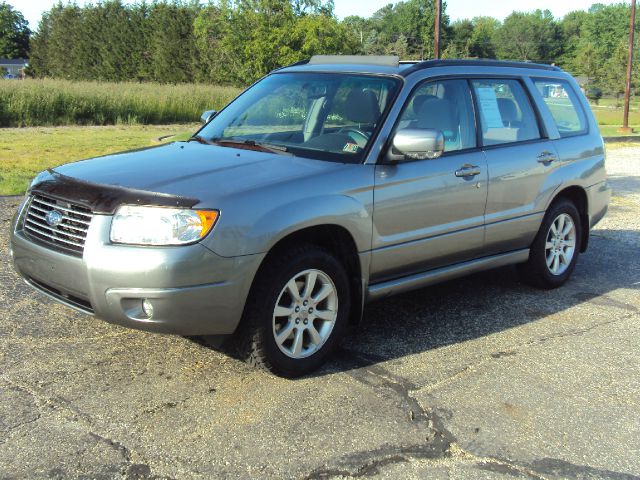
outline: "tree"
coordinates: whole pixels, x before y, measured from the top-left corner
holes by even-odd
[[[83,34],[86,39],[83,45],[82,53],[84,57],[83,62],[86,67],[86,78],[98,80],[117,81],[129,80],[136,77],[137,72],[136,55],[137,40],[142,33],[132,18],[132,13],[135,9],[126,8],[120,0],[108,0],[91,8],[84,9],[82,26]]]
[[[618,95],[624,88],[628,46],[627,42],[629,23],[629,6],[624,4],[605,5],[599,4],[593,4],[580,24],[579,35],[574,50],[573,62],[567,61],[567,65],[573,73],[587,75],[590,79],[592,85],[599,87],[606,92]],[[634,63],[633,79],[637,78],[640,58],[635,58]],[[640,56],[640,50],[638,46],[640,39],[636,34],[636,56]]]
[[[496,49],[497,51],[496,43],[497,33],[501,25],[499,21],[491,17],[477,17],[472,20],[474,26],[469,47],[469,56],[477,58],[497,58]]]
[[[81,8],[73,4],[63,5],[60,1],[49,13],[50,30],[47,42],[47,61],[48,71],[51,76],[77,80],[90,78],[87,74],[88,68],[86,61],[87,56],[86,51],[89,46],[83,31],[83,13]]]
[[[577,53],[573,62],[576,67],[573,73],[586,75],[590,79],[596,82],[600,75],[601,64],[599,62],[595,47],[591,44],[586,44],[581,46]]]
[[[342,21],[342,25],[345,27],[347,36],[353,44],[358,45],[357,49],[357,53],[366,54],[365,46],[366,42],[371,36],[372,32],[375,36],[376,32],[370,20],[359,16],[348,16]]]
[[[545,63],[553,63],[557,61],[562,49],[560,30],[549,10],[536,10],[535,12],[529,13],[514,12],[507,17],[497,33],[498,47],[497,51],[499,58],[530,61]]]
[[[150,39],[150,49],[152,78],[159,82],[174,83],[189,82],[193,80],[195,40],[193,32],[193,26],[197,13],[197,7],[193,5],[189,8],[179,3],[158,2],[152,5],[149,16],[151,34]]]
[[[443,53],[443,58],[462,57],[470,57],[470,50],[474,33],[474,23],[470,20],[458,20],[451,25],[450,30],[450,40]],[[450,52],[446,54],[446,56],[444,52]]]
[[[274,69],[319,54],[399,55],[404,59],[420,59],[433,57],[435,0],[406,0],[388,4],[368,18],[352,16],[340,21],[333,14],[333,0],[212,0],[205,4],[202,0],[102,0],[82,6],[62,0],[43,15],[37,30],[31,39],[30,74],[74,79],[155,81],[176,83],[197,81],[246,86]],[[549,11],[514,12],[502,23],[492,17],[482,17],[450,23],[445,10],[442,21],[443,58],[497,58],[556,63],[575,74],[588,76],[591,84],[607,93],[619,92],[623,83],[629,16],[628,4],[595,5],[586,12],[575,11],[556,21]],[[17,19],[12,25],[23,32],[26,25],[20,14],[1,2],[0,17]],[[637,49],[633,85],[640,85],[640,48]],[[9,35],[2,34],[0,45],[6,45]],[[636,35],[636,45],[640,46],[640,35]]]
[[[621,40],[611,56],[605,63],[599,83],[610,93],[616,96],[617,99],[625,93],[627,65],[628,59],[628,45],[627,41]],[[638,68],[635,64],[632,74],[632,88],[637,84],[638,74]]]
[[[562,40],[559,27],[549,10],[536,10],[535,12],[529,13],[514,12],[507,17],[497,33],[498,46],[497,51],[499,58],[525,61],[532,61],[544,63],[556,63],[562,51]]]
[[[563,53],[560,60],[560,64],[565,68],[572,70],[579,66],[575,62],[580,43],[580,40],[583,34],[583,27],[585,22],[588,17],[588,13],[584,11],[573,11],[564,16],[560,23],[561,35],[562,35]]]
[[[28,27],[28,23],[20,12],[15,10],[8,4],[3,1],[0,5],[0,57],[12,59],[19,58],[28,58],[29,54],[29,43],[30,31]]]
[[[387,47],[387,53],[392,55],[396,55],[402,59],[406,59],[408,56],[408,42],[406,37],[402,34],[400,34],[395,42],[394,42]]]
[[[29,74],[38,77],[46,77],[51,75],[50,69],[49,46],[49,41],[51,33],[51,29],[50,12],[45,12],[42,16],[37,31],[32,38],[30,45],[31,49],[30,56]]]

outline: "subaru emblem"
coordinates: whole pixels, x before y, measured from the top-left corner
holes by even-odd
[[[53,210],[51,210],[46,214],[45,219],[48,225],[54,227],[60,224],[63,219],[63,215],[59,211]]]

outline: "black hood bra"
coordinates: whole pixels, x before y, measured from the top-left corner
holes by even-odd
[[[113,214],[120,205],[148,205],[181,208],[191,208],[200,201],[197,199],[174,195],[140,190],[114,185],[99,184],[73,178],[59,173],[49,168],[45,173],[40,175],[41,180],[30,188],[29,194],[41,194],[61,200],[71,201],[86,207],[96,214]]]

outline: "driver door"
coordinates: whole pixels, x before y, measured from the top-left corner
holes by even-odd
[[[375,173],[375,200],[372,262],[370,274],[371,284],[470,260],[481,254],[484,238],[484,218],[488,187],[488,172],[484,153],[477,148],[474,109],[470,90],[466,80],[439,80],[425,83],[413,92],[407,103],[396,128],[433,128],[443,132],[445,139],[445,152],[438,158],[377,165]]]

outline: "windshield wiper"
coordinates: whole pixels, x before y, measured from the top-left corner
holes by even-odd
[[[215,138],[210,141],[213,144],[224,146],[238,147],[250,150],[256,150],[256,149],[272,153],[293,155],[289,151],[287,147],[280,145],[258,142],[249,139],[243,140],[220,138]]]
[[[214,145],[214,142],[210,141],[199,135],[194,135],[187,140],[187,142],[193,141],[197,141],[200,143],[210,145]]]

